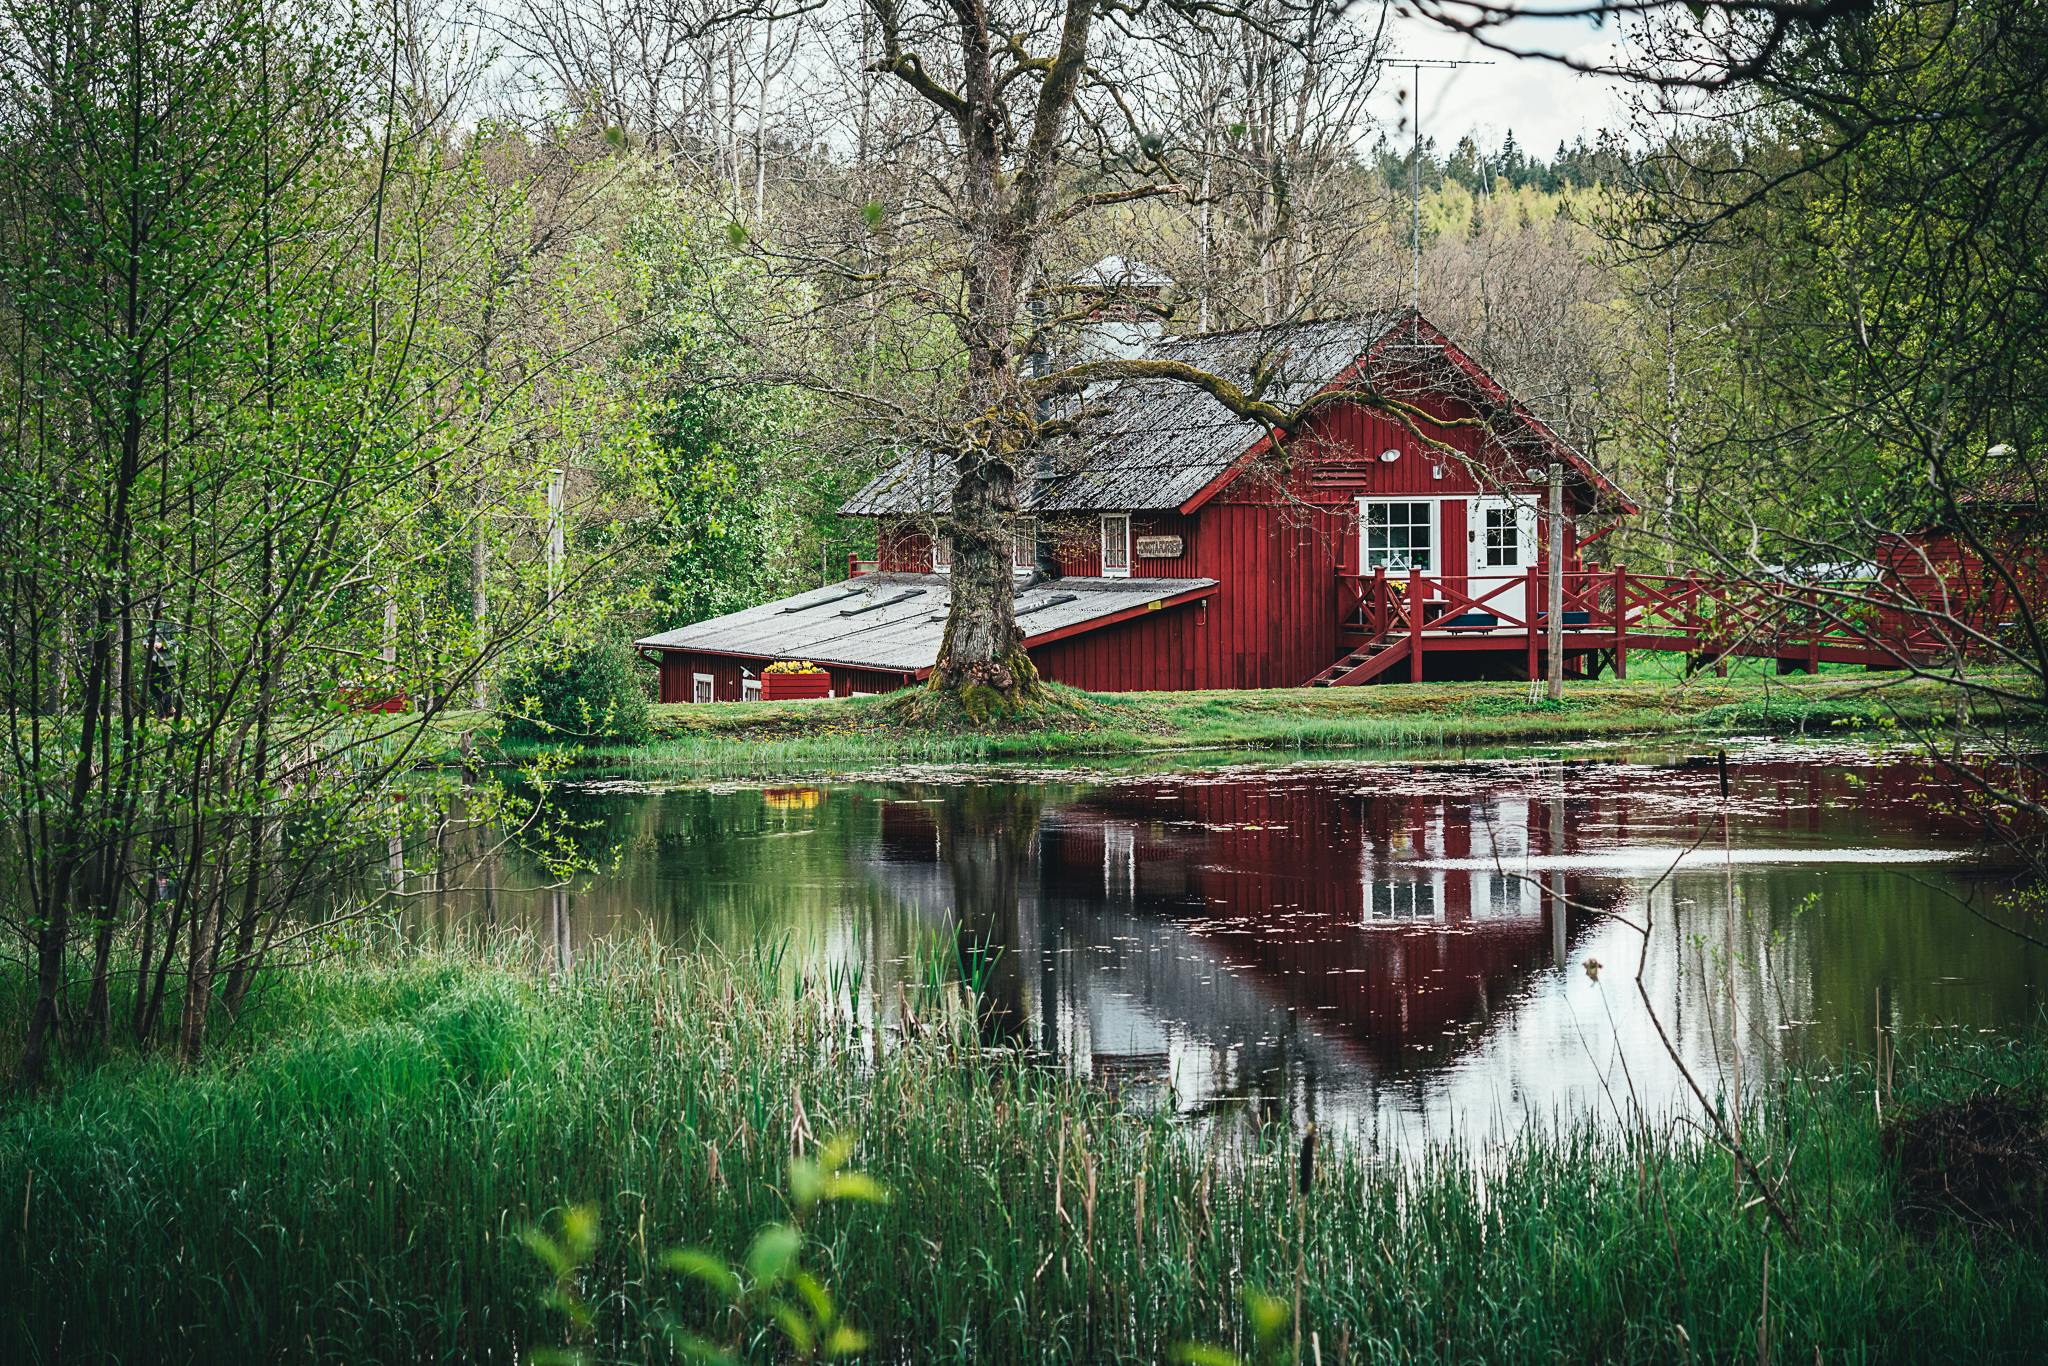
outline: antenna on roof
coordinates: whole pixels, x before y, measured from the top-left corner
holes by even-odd
[[[1446,68],[1496,64],[1490,60],[1435,60],[1410,59],[1397,63],[1411,66],[1413,141],[1411,156],[1412,277],[1411,306],[1419,311],[1420,295],[1420,274],[1419,163],[1421,145],[1421,117],[1420,72],[1423,67]]]

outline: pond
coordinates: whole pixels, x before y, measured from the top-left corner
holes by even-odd
[[[2038,1022],[2048,986],[2048,954],[1994,924],[1999,872],[1972,859],[1970,823],[1945,810],[1939,779],[1913,760],[1779,745],[1735,753],[1723,778],[1717,756],[1564,754],[1481,762],[1316,762],[1171,773],[928,772],[819,784],[655,790],[624,784],[570,785],[560,800],[607,871],[548,889],[537,867],[505,854],[440,892],[414,879],[411,912],[423,927],[527,926],[563,962],[599,936],[639,932],[743,954],[782,945],[796,968],[859,986],[865,1019],[897,1020],[898,990],[937,963],[980,980],[980,1024],[988,1042],[1020,1045],[1154,1105],[1349,1130],[1401,1149],[1452,1137],[1484,1142],[1536,1121],[1667,1109],[1684,1094],[1684,1064],[1706,1088],[1766,1085],[1790,1060],[1816,1064],[1875,1047],[1879,1028],[2006,1029]]]

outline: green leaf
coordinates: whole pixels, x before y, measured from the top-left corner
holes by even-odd
[[[815,1337],[807,1320],[792,1307],[787,1305],[779,1305],[774,1314],[775,1322],[800,1354],[809,1354],[815,1346]]]
[[[877,201],[870,201],[862,206],[862,215],[870,228],[879,227],[884,219],[885,211],[883,205]]]
[[[835,1318],[835,1309],[829,1293],[825,1287],[808,1273],[798,1270],[791,1276],[791,1283],[805,1301],[813,1319],[820,1324],[829,1324]]]
[[[562,1248],[543,1231],[537,1228],[529,1228],[520,1233],[519,1240],[557,1276],[566,1275],[575,1268]]]
[[[579,1264],[587,1260],[595,1248],[598,1236],[598,1223],[595,1206],[586,1204],[569,1207],[561,1216],[562,1240],[570,1256]]]
[[[746,1263],[748,1274],[757,1285],[774,1285],[782,1279],[801,1248],[801,1236],[794,1228],[780,1224],[771,1224],[760,1230],[747,1254]]]
[[[797,1158],[790,1161],[788,1171],[788,1181],[791,1203],[800,1210],[807,1210],[817,1202],[824,1189],[824,1177],[816,1164],[804,1159]]]
[[[856,1354],[865,1350],[868,1342],[864,1334],[849,1326],[842,1324],[834,1328],[828,1337],[824,1349],[824,1353],[829,1359]]]
[[[833,1172],[841,1169],[852,1154],[854,1141],[850,1135],[836,1134],[827,1138],[819,1151],[818,1164],[825,1172]]]
[[[1171,1352],[1172,1360],[1192,1366],[1242,1366],[1241,1358],[1227,1350],[1209,1345],[1189,1342],[1176,1345]]]
[[[1287,1302],[1255,1288],[1247,1287],[1244,1292],[1245,1304],[1257,1338],[1262,1341],[1272,1338],[1290,1319],[1290,1310]]]
[[[662,1255],[661,1262],[667,1270],[701,1281],[722,1298],[729,1300],[738,1298],[740,1291],[738,1279],[722,1260],[714,1255],[699,1249],[671,1249]]]
[[[831,1176],[824,1181],[822,1197],[827,1200],[853,1200],[876,1204],[887,1204],[891,1194],[883,1185],[864,1173],[842,1172]]]

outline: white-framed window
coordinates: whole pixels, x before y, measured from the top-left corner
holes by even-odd
[[[1129,577],[1131,570],[1130,515],[1121,514],[1104,514],[1101,519],[1101,573],[1103,577]]]
[[[1376,881],[1369,884],[1367,918],[1372,921],[1407,921],[1440,919],[1442,912],[1437,886],[1430,878],[1409,873],[1405,876],[1397,872],[1384,881]]]
[[[743,677],[741,681],[741,701],[758,701],[762,699],[762,681],[757,677]]]
[[[1034,518],[1021,518],[1015,524],[1013,532],[1013,567],[1018,570],[1028,571],[1035,568],[1037,561],[1037,525]]]
[[[1487,504],[1483,509],[1483,545],[1485,565],[1490,568],[1521,568],[1521,542],[1518,510],[1512,505]]]
[[[692,675],[692,703],[711,703],[714,699],[714,678],[712,674],[699,672]]]
[[[934,533],[931,543],[931,566],[934,573],[949,574],[952,560],[952,547],[950,537]]]
[[[1366,572],[1382,566],[1391,572],[1417,570],[1432,574],[1436,572],[1437,502],[1432,500],[1385,499],[1360,499],[1361,568]]]

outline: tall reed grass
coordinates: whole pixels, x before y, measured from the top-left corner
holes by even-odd
[[[1375,1361],[2022,1359],[2039,1347],[2048,1265],[2038,1245],[1958,1228],[1908,1228],[1897,1220],[1867,1075],[1853,1069],[1789,1086],[1750,1116],[1750,1140],[1796,1201],[1797,1243],[1775,1230],[1717,1150],[1676,1128],[1549,1131],[1476,1154],[1441,1149],[1410,1162],[1326,1138],[1304,1200],[1295,1135],[1193,1129],[1134,1110],[1052,1069],[975,1048],[969,1011],[937,999],[876,1002],[848,981],[798,983],[767,952],[724,964],[627,946],[587,954],[572,974],[530,973],[517,955],[404,952],[277,976],[255,1005],[250,1037],[193,1070],[154,1060],[114,1060],[0,1116],[0,1360],[13,1361],[514,1361],[563,1337],[524,1233],[587,1201],[599,1211],[596,1245],[577,1292],[594,1313],[589,1345],[598,1359],[667,1360],[664,1321],[702,1321],[704,1288],[662,1267],[663,1251],[688,1246],[737,1254],[764,1225],[790,1217],[783,1194],[791,1153],[846,1134],[854,1163],[893,1192],[887,1205],[823,1206],[807,1224],[808,1260],[887,1362],[1157,1361],[1188,1340],[1248,1351],[1247,1287],[1299,1306],[1303,1360]],[[2038,1087],[2048,1066],[2038,1042],[1978,1044],[1899,1057],[1888,1104],[1903,1107],[1989,1078]],[[881,1046],[853,1017],[899,1019],[908,1004],[912,1035]]]

